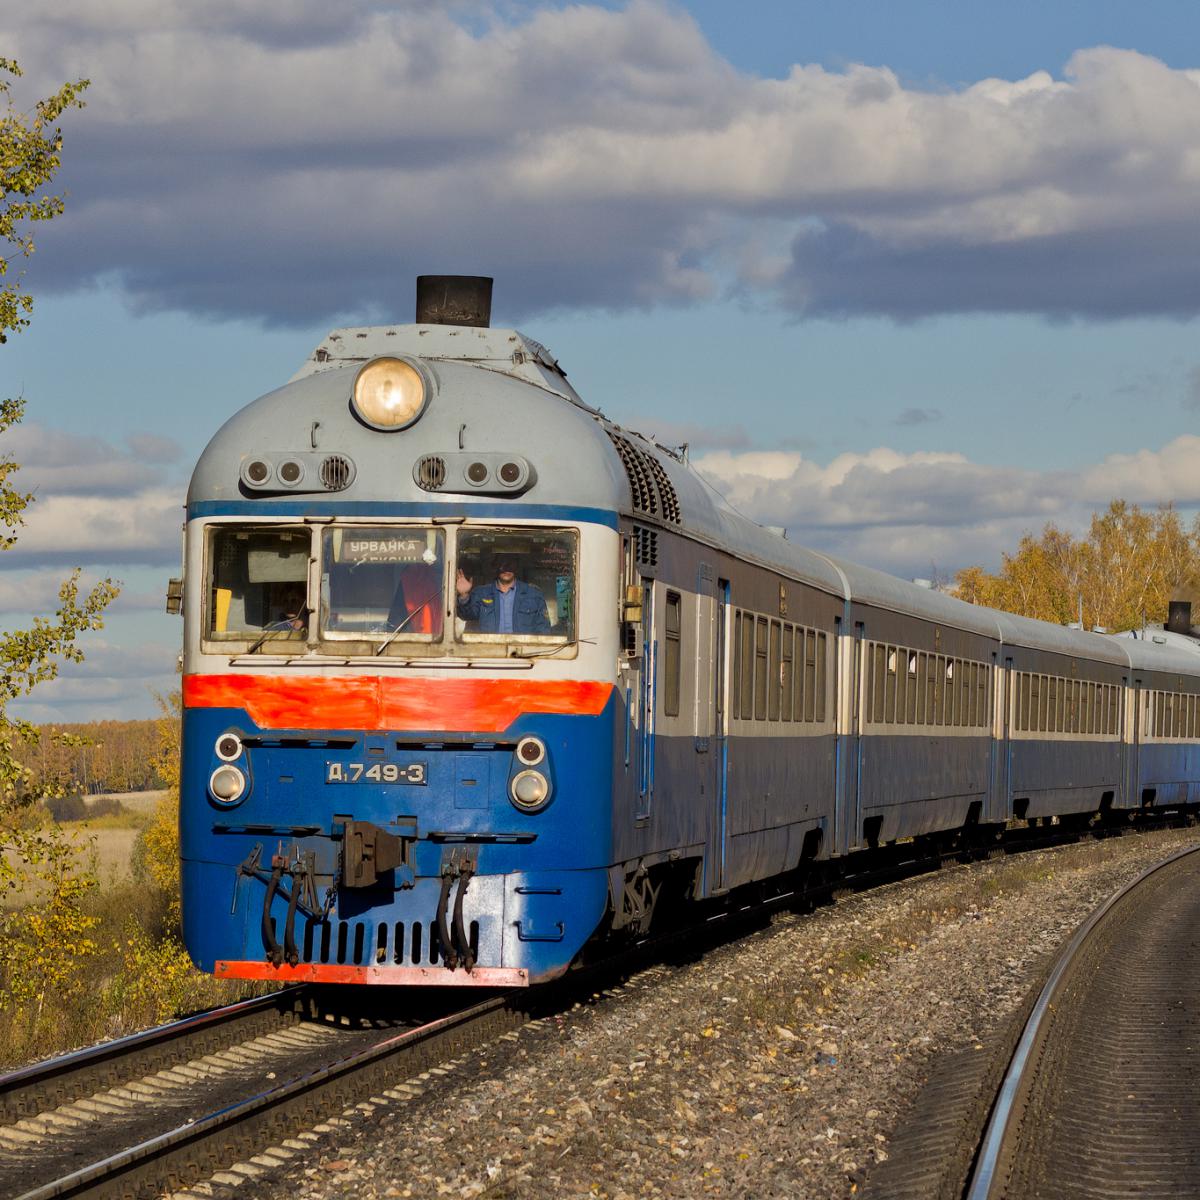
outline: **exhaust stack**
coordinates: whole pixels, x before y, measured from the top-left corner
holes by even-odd
[[[441,324],[489,328],[493,279],[489,277],[442,275],[423,275],[417,277],[416,310],[415,319],[417,324]]]
[[[1169,605],[1169,613],[1166,627],[1168,631],[1190,635],[1192,630],[1191,602],[1186,600],[1170,600]]]

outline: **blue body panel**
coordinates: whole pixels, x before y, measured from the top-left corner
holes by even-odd
[[[411,868],[385,874],[373,888],[337,888],[335,905],[325,926],[300,916],[296,932],[307,962],[437,964],[437,949],[431,942],[442,865],[449,854],[468,845],[478,861],[464,904],[465,921],[476,924],[480,965],[527,968],[531,981],[551,977],[566,967],[600,922],[607,902],[607,867],[612,859],[609,805],[614,700],[597,717],[530,713],[502,733],[448,736],[435,731],[259,730],[241,709],[192,709],[185,712],[181,818],[185,942],[198,965],[210,971],[217,960],[263,960],[261,922],[266,883],[237,869],[260,846],[259,859],[269,874],[272,854],[315,856],[318,901],[333,882],[339,848],[334,817],[370,822],[400,836],[413,835]],[[522,813],[507,798],[517,738],[533,733],[546,743],[552,799],[540,813]],[[251,780],[246,796],[235,805],[220,804],[209,796],[207,781],[220,762],[213,749],[218,736],[232,729],[251,741],[239,761]],[[378,782],[325,783],[329,763],[423,763],[428,783],[420,786]],[[272,912],[282,932],[287,904],[277,897]]]

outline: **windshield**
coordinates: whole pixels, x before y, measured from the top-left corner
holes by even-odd
[[[361,639],[430,642],[440,640],[443,629],[444,531],[428,527],[380,527],[326,529],[323,534],[321,634],[332,639]]]
[[[243,643],[234,653],[286,655],[321,654],[414,657],[522,655],[521,647],[533,642],[529,654],[551,653],[576,641],[578,532],[565,528],[399,525],[248,526],[217,524],[209,527],[204,638],[208,642]],[[313,558],[320,564],[319,587],[314,573],[311,595],[307,587]]]
[[[514,528],[462,529],[458,530],[455,578],[456,630],[460,640],[477,642],[540,641],[561,643],[575,640],[576,536],[573,531],[556,529]]]
[[[243,641],[264,635],[268,638],[304,642],[308,625],[307,574],[311,537],[307,529],[274,528],[269,530],[222,527],[213,530],[210,551],[211,573],[207,596],[207,635],[210,639]]]

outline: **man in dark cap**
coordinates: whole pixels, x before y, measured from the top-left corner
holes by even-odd
[[[516,560],[512,554],[498,553],[493,558],[494,581],[474,587],[461,568],[456,572],[457,616],[476,623],[476,633],[548,634],[551,629],[544,596],[539,588],[516,578]]]

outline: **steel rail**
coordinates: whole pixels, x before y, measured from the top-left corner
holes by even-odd
[[[214,1171],[223,1164],[209,1154],[231,1129],[255,1121],[259,1126],[275,1117],[281,1128],[288,1123],[286,1111],[301,1108],[308,1114],[320,1100],[318,1093],[325,1092],[328,1106],[338,1103],[337,1084],[369,1067],[383,1065],[390,1057],[410,1051],[478,1022],[507,1005],[501,996],[403,1032],[321,1068],[207,1114],[24,1193],[13,1200],[53,1200],[60,1197],[105,1193],[106,1186],[137,1191],[170,1186],[182,1173],[179,1168],[200,1158],[209,1160]],[[143,1174],[141,1179],[130,1178],[137,1172]]]
[[[1194,846],[1179,851],[1148,868],[1108,899],[1087,918],[1058,957],[1030,1013],[1011,1059],[989,1118],[965,1195],[965,1200],[993,1200],[998,1181],[997,1169],[1008,1138],[1014,1133],[1017,1101],[1035,1050],[1046,1034],[1047,1020],[1057,995],[1083,944],[1115,907],[1158,871],[1187,856],[1200,852],[1200,847]]]
[[[0,1076],[0,1126],[44,1110],[48,1104],[58,1105],[91,1094],[96,1088],[95,1079],[102,1076],[106,1087],[145,1075],[147,1058],[161,1062],[186,1061],[194,1052],[171,1054],[169,1048],[176,1044],[181,1050],[195,1035],[237,1026],[274,1012],[282,1019],[299,1013],[307,988],[291,987],[263,996],[208,1010],[135,1033],[47,1059]]]

